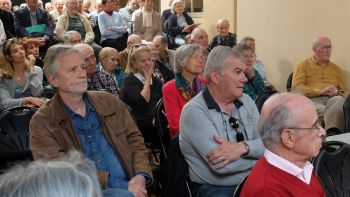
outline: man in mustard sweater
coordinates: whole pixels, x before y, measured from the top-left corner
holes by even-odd
[[[344,97],[349,93],[345,85],[340,68],[329,60],[331,55],[331,49],[332,47],[330,38],[324,37],[320,37],[315,39],[313,46],[314,56],[305,60],[298,65],[294,70],[292,85],[292,91],[302,94],[311,99],[316,107],[319,118],[323,122],[328,135],[332,135],[340,133],[342,130],[344,117],[343,112]]]

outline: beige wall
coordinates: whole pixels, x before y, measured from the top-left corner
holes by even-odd
[[[302,1],[278,0],[238,0],[237,7],[237,31],[239,39],[247,35],[255,37],[256,41],[258,58],[264,61],[267,72],[267,78],[281,91],[285,91],[285,84],[288,76],[292,71],[295,65],[305,58],[312,56],[312,42],[314,38],[320,35],[324,35],[329,36],[332,40],[333,49],[331,60],[340,66],[344,71],[348,89],[350,86],[350,54],[349,56],[350,42],[349,36],[350,34],[350,1],[346,0],[328,1],[330,0],[306,0]]]

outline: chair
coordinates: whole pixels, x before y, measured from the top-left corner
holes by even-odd
[[[6,110],[0,114],[0,164],[2,167],[6,167],[5,163],[9,161],[14,162],[20,160],[25,160],[29,159],[32,160],[32,156],[31,152],[29,148],[29,123],[33,114],[34,114],[37,108],[33,108],[21,106],[22,107],[17,107],[11,108]]]
[[[166,194],[165,196],[172,197],[192,197],[192,194],[189,185],[189,174],[188,167],[189,169],[187,162],[182,154],[179,143],[179,135],[177,134],[172,140],[169,146],[169,150],[167,162],[166,175],[166,186],[165,190]]]
[[[344,132],[350,132],[350,94],[346,99],[343,106],[344,118]]]
[[[163,99],[160,99],[157,104],[156,106],[155,123],[160,141],[161,148],[162,150],[162,154],[163,154],[165,159],[167,159],[167,153],[171,139],[170,134],[170,132],[166,115],[164,107]]]
[[[240,197],[240,194],[243,188],[245,182],[248,177],[248,176],[244,178],[236,188],[234,192],[233,197]]]
[[[259,112],[259,114],[265,101],[272,95],[278,92],[275,90],[265,90],[265,91],[258,95],[255,100],[255,103],[258,109]]]
[[[315,158],[313,163],[315,171],[326,193],[327,197],[349,197],[350,175],[350,145],[346,144],[342,142],[334,141],[330,141],[325,143],[321,149],[319,155]]]
[[[293,75],[293,71],[289,76],[287,80],[286,86],[287,92],[291,92],[292,83]]]

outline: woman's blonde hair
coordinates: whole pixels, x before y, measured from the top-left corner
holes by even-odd
[[[3,77],[8,78],[12,78],[15,72],[12,64],[8,57],[11,57],[11,47],[16,44],[23,46],[22,42],[20,40],[16,38],[13,38],[8,40],[4,43],[2,52],[3,52],[2,56],[0,57],[1,73]],[[25,62],[26,68],[25,66],[25,71],[29,72],[30,70],[29,65],[26,63]]]
[[[149,52],[151,55],[151,51],[146,45],[142,44],[140,45],[136,45],[132,46],[130,54],[128,56],[128,62],[127,66],[125,70],[125,73],[130,74],[135,73],[137,72],[135,66],[134,68],[134,64],[136,60],[139,55],[140,54],[144,52]]]
[[[99,55],[100,63],[102,67],[104,63],[106,58],[107,58],[113,55],[116,57],[118,56],[118,51],[115,49],[111,47],[105,47],[100,51]]]

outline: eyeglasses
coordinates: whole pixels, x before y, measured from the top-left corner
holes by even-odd
[[[239,128],[238,120],[233,117],[230,117],[229,119],[229,123],[234,130],[235,128],[236,134],[236,141],[239,142],[244,141],[244,136],[242,132],[237,129],[238,128]]]
[[[302,128],[294,127],[288,129],[301,130],[317,130],[318,132],[323,128],[320,120],[318,118],[315,123],[309,128]]]

